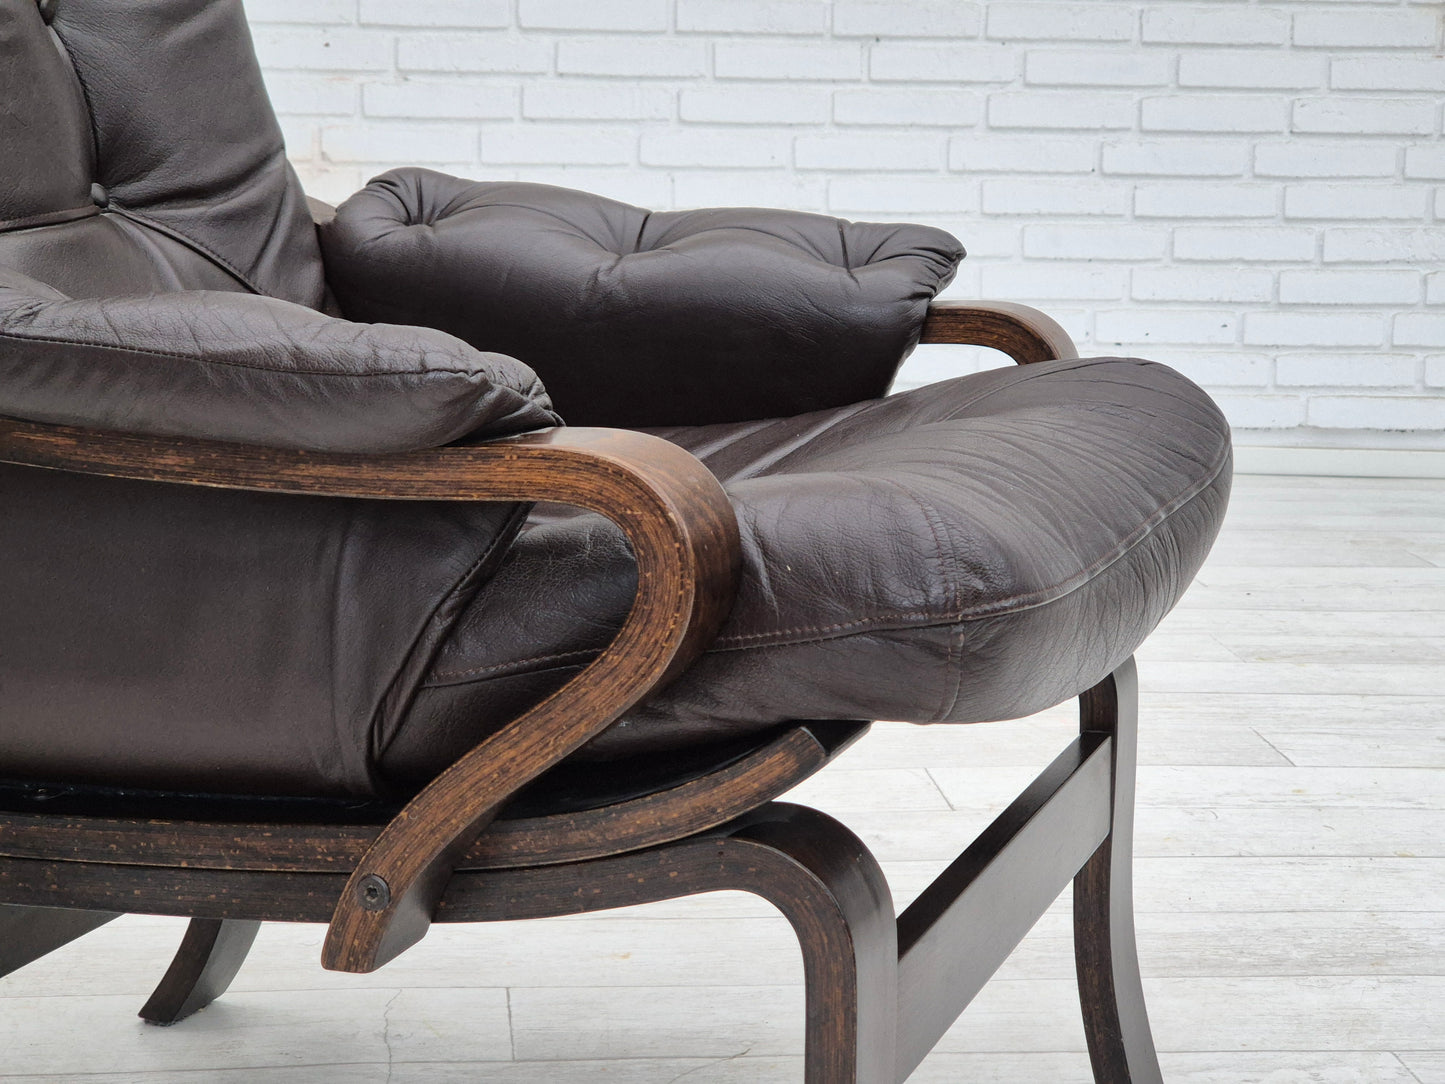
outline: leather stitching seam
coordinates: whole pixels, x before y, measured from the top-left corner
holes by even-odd
[[[254,294],[264,296],[266,292],[259,288],[249,277],[234,266],[232,262],[203,243],[184,233],[145,214],[112,202],[108,209],[114,213],[167,236],[203,255],[229,274]]]
[[[840,633],[869,630],[894,631],[919,626],[914,622],[925,621],[930,625],[944,625],[1027,610],[1056,601],[1093,579],[1148,538],[1163,521],[1197,497],[1215,481],[1231,456],[1227,447],[1205,478],[1179,496],[1161,505],[1115,547],[1078,573],[1052,586],[970,607],[955,607],[954,611],[941,614],[924,611],[910,611],[877,615],[824,626],[801,626],[788,629],[720,637],[709,650],[742,650],[771,641],[777,644],[831,638]],[[805,636],[809,640],[794,640]]]

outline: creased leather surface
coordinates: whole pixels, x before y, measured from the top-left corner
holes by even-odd
[[[422,324],[451,332],[478,347],[517,356],[538,372],[569,424],[630,426],[704,423],[786,415],[881,396],[916,343],[928,302],[952,277],[963,250],[947,232],[921,226],[852,223],[820,215],[757,209],[651,212],[601,197],[544,185],[507,182],[475,183],[425,170],[407,169],[385,173],[344,203],[321,234],[329,281],[345,314],[356,319]]]
[[[171,436],[187,436],[311,450],[377,452],[435,447],[468,436],[503,436],[559,423],[536,376],[514,359],[479,353],[451,336],[426,329],[353,324],[277,299],[230,293],[185,292],[148,296],[77,300],[0,267],[0,414],[36,421]]]
[[[1026,715],[1088,688],[1130,654],[1178,599],[1203,560],[1222,520],[1230,480],[1228,426],[1205,394],[1170,369],[1131,358],[1065,361],[990,371],[880,400],[792,419],[654,431],[697,453],[724,481],[743,528],[744,568],[740,596],[716,644],[687,673],[590,745],[584,756],[619,756],[728,737],[792,718],[972,722]],[[428,756],[465,746],[501,721],[491,706],[522,707],[576,671],[620,623],[628,598],[630,556],[617,531],[595,516],[552,517],[525,532],[443,649],[407,725],[388,751],[383,770],[405,780],[429,774]],[[549,580],[556,561],[566,587],[529,587]]]
[[[271,111],[240,0],[60,0],[52,26],[72,60],[92,117],[97,158],[95,178],[108,192],[111,209],[184,242],[223,267],[253,291],[319,308],[323,298],[323,274],[313,227],[298,180],[285,158],[280,129]]]
[[[35,3],[24,0],[0,1],[0,154],[0,223],[91,205],[90,188],[94,166],[91,127],[84,101],[69,66],[45,26]]]
[[[122,481],[0,464],[0,775],[11,778],[233,794],[371,795],[378,791],[375,756],[409,708],[413,690],[455,617],[513,533],[515,506],[336,500],[248,493]]]
[[[56,225],[0,233],[0,266],[48,285],[73,298],[85,298],[169,292],[188,289],[239,292],[242,288],[228,272],[174,239],[115,214],[108,213]]]

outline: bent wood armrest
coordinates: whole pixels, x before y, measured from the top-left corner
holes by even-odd
[[[997,301],[941,301],[929,305],[919,342],[985,346],[1006,353],[1018,364],[1079,357],[1077,349],[1068,333],[1049,316],[1026,305]]]
[[[325,454],[44,426],[0,418],[0,462],[146,481],[297,494],[402,500],[545,501],[575,505],[605,515],[625,531],[635,554],[639,586],[628,618],[607,649],[572,681],[468,752],[414,797],[364,853],[337,904],[323,951],[323,965],[334,970],[372,971],[423,937],[456,862],[509,795],[573,751],[694,659],[712,639],[732,604],[740,561],[740,543],[734,511],[716,478],[690,454],[660,438],[615,429],[550,429],[494,442],[391,455]]]

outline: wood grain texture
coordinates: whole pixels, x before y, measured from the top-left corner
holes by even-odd
[[[438,921],[483,921],[507,917],[541,917],[725,889],[740,889],[767,899],[787,918],[798,938],[803,957],[806,992],[805,1084],[889,1084],[893,1081],[897,943],[891,895],[881,870],[861,841],[839,822],[807,807],[771,802],[725,829],[661,848],[592,862],[586,867],[544,867],[491,874],[457,874],[438,913]],[[486,877],[501,878],[484,888]]]
[[[998,301],[941,301],[929,306],[919,342],[926,344],[932,343],[983,346],[1001,351],[1020,364],[1078,357],[1077,349],[1068,333],[1054,320],[1038,310],[1017,303]]]
[[[723,828],[659,847],[590,861],[499,871],[459,871],[452,875],[436,914],[437,922],[475,922],[565,915],[727,889],[748,891],[768,900],[789,919],[800,941],[807,980],[807,1084],[892,1084],[897,933],[886,879],[863,844],[839,822],[806,807],[772,802]],[[345,875],[163,868],[0,858],[0,897],[19,900],[57,892],[78,901],[130,896],[148,911],[216,919],[249,918],[282,921],[324,921]],[[186,974],[167,984],[181,990],[208,960],[202,951],[177,963]],[[202,934],[221,928],[214,923],[200,927]]]
[[[502,869],[538,863],[574,862],[654,846],[716,827],[779,795],[822,767],[832,755],[805,726],[787,731],[733,763],[689,781],[627,801],[578,812],[492,821],[458,861],[457,869]],[[363,824],[306,824],[71,816],[0,811],[0,855],[22,858],[204,869],[350,873],[380,833],[380,826]]]

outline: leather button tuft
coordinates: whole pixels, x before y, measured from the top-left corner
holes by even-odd
[[[102,185],[98,183],[92,183],[90,190],[90,198],[95,205],[101,208],[107,208],[110,201],[107,189]]]
[[[59,0],[37,0],[39,12],[44,22],[48,25],[53,21],[59,4]]]

